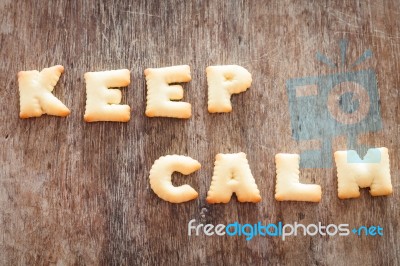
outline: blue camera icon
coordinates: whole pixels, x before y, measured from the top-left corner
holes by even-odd
[[[358,151],[350,154],[348,162],[361,162],[357,154],[364,155],[367,150],[367,146],[357,144],[357,135],[366,132],[374,132],[380,130],[382,126],[380,111],[380,106],[376,75],[372,68],[353,72],[342,72],[325,75],[290,79],[286,82],[291,120],[292,136],[296,141],[313,140],[321,140],[321,148],[314,150],[308,150],[301,153],[299,165],[303,168],[332,168],[332,138],[343,135],[347,136],[347,149]],[[380,156],[374,156],[373,162],[380,162]]]

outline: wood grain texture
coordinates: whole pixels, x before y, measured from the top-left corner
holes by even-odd
[[[114,1],[48,1],[0,0],[0,7],[0,232],[0,265],[56,265],[137,264],[164,265],[178,264],[211,265],[261,264],[284,265],[400,265],[399,194],[400,103],[399,99],[400,77],[400,26],[398,1]],[[393,196],[372,198],[366,189],[358,200],[339,200],[337,196],[336,168],[306,169],[301,172],[301,181],[320,184],[324,193],[320,204],[274,201],[275,174],[274,155],[279,152],[297,153],[314,145],[295,141],[291,135],[289,107],[285,85],[288,78],[328,74],[333,70],[314,59],[318,50],[338,62],[340,56],[337,42],[344,37],[349,40],[348,58],[353,61],[367,49],[373,50],[375,56],[357,68],[374,68],[377,73],[383,128],[380,132],[362,135],[359,140],[372,146],[385,146],[390,149]],[[257,237],[250,241],[240,237],[187,237],[187,222],[192,219],[205,223],[258,222],[347,223],[351,226],[378,225],[384,227],[384,237],[316,237],[303,236],[288,238]],[[127,123],[84,123],[83,118],[85,103],[85,87],[83,74],[88,71],[112,70],[126,68],[131,69],[131,85],[122,90],[123,102],[132,106],[132,119]],[[185,92],[184,100],[191,103],[193,115],[189,120],[144,117],[146,90],[143,72],[145,68],[187,64],[191,66],[192,81],[183,85]],[[234,197],[229,204],[208,205],[205,200],[210,183],[216,153],[247,152],[250,166],[263,198],[259,204],[239,204]],[[53,93],[73,111],[67,118],[45,116],[35,119],[19,120],[19,98],[16,74],[21,70],[40,69],[61,63],[66,69]],[[202,163],[202,169],[187,177],[176,175],[173,179],[175,184],[190,183],[200,194],[199,199],[183,204],[170,204],[159,199],[150,189],[148,179],[149,171],[155,159],[167,154],[188,155]],[[246,67],[253,75],[253,84],[248,91],[232,98],[233,113],[212,116],[207,111],[207,87],[205,67],[219,64],[236,64]],[[334,141],[333,150],[346,149],[345,138],[339,137]]]

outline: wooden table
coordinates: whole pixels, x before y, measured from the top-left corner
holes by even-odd
[[[211,265],[267,264],[300,265],[400,265],[399,190],[400,106],[399,101],[400,73],[400,9],[397,1],[337,1],[329,3],[303,1],[48,1],[1,0],[0,5],[0,97],[1,101],[0,146],[0,265],[137,264],[168,265],[178,264]],[[274,200],[275,170],[274,155],[280,152],[297,153],[321,145],[318,140],[298,141],[293,139],[286,81],[293,78],[325,75],[339,71],[316,60],[316,52],[326,55],[334,62],[340,62],[339,42],[343,39],[348,40],[346,71],[365,50],[371,49],[373,56],[353,69],[373,69],[376,74],[380,99],[381,131],[359,134],[359,141],[374,147],[386,146],[389,150],[394,194],[387,197],[371,197],[364,188],[359,199],[338,200],[336,168],[301,169],[301,182],[321,184],[323,192],[321,203],[291,202],[278,202]],[[284,241],[279,237],[256,237],[250,241],[238,236],[188,236],[187,225],[192,218],[203,224],[253,223],[298,222],[306,225],[313,223],[333,224],[348,223],[349,227],[379,225],[384,228],[384,236],[305,236],[289,237]],[[131,105],[133,115],[128,123],[84,123],[83,118],[86,98],[84,72],[118,69],[127,68],[131,70],[131,84],[122,90],[122,102]],[[170,66],[190,64],[192,81],[184,84],[184,101],[191,102],[193,115],[190,119],[146,118],[145,113],[146,86],[143,73],[145,68]],[[211,181],[215,154],[246,152],[250,166],[263,199],[259,204],[239,203],[234,196],[230,203],[209,205],[205,200]],[[73,111],[67,118],[44,116],[34,119],[19,120],[18,71],[40,69],[58,64],[66,68],[53,93]],[[199,192],[199,198],[183,204],[172,204],[159,199],[150,188],[148,178],[150,169],[155,159],[168,154],[188,155],[201,162],[203,168],[189,176],[175,175],[173,179],[175,185],[188,183]],[[207,109],[207,83],[205,69],[208,65],[238,64],[252,72],[253,83],[248,91],[232,97],[233,112],[225,114],[208,114]],[[331,152],[346,149],[346,137],[339,136],[333,139]]]

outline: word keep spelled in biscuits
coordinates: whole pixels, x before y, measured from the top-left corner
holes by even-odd
[[[86,122],[110,121],[119,122],[128,122],[130,118],[130,106],[120,104],[122,96],[121,91],[115,87],[127,87],[130,83],[130,71],[126,69],[115,70],[96,72],[89,72],[84,74],[86,85],[86,93],[87,97],[84,118]],[[186,119],[191,117],[191,103],[177,101],[182,99],[184,94],[183,87],[174,83],[191,82],[190,67],[185,65],[160,68],[149,68],[144,71],[147,85],[147,101],[145,114],[149,117],[166,117]],[[62,66],[58,65],[38,71],[20,71],[18,76],[20,95],[20,118],[38,117],[44,114],[59,116],[66,116],[71,112],[64,104],[51,93],[64,70]],[[250,87],[252,80],[251,75],[245,68],[235,65],[227,65],[223,66],[211,66],[206,69],[208,84],[208,110],[212,113],[232,112],[232,108],[230,100],[231,95],[246,91]]]
[[[364,159],[356,162],[348,159],[349,155],[353,158],[358,156],[355,151],[338,151],[334,154],[338,175],[338,198],[343,199],[356,198],[360,196],[359,188],[370,187],[371,196],[384,196],[392,193],[388,148],[369,149]],[[86,122],[108,121],[129,122],[131,110],[129,106],[121,104],[122,91],[114,88],[129,86],[130,82],[130,71],[126,69],[84,73],[87,97],[84,118]],[[144,71],[147,87],[146,117],[166,117],[186,119],[191,117],[191,104],[180,101],[183,97],[184,91],[182,86],[175,83],[191,82],[190,67],[186,65],[159,68],[149,68]],[[215,165],[211,183],[206,199],[208,203],[228,203],[235,192],[239,202],[249,202],[256,203],[261,201],[260,191],[252,174],[245,153],[227,154],[216,154]],[[52,92],[65,68],[61,64],[38,71],[22,71],[18,73],[18,78],[20,97],[20,118],[39,117],[44,114],[64,117],[70,115],[70,111]],[[198,192],[188,184],[176,187],[172,184],[171,177],[174,171],[188,175],[200,169],[201,163],[189,157],[180,155],[167,155],[156,160],[151,168],[149,177],[151,189],[163,200],[173,203],[181,203],[198,198]],[[244,92],[251,86],[252,80],[251,74],[243,67],[235,65],[208,66],[206,70],[208,89],[208,112],[213,113],[232,112],[231,95]],[[280,201],[296,201],[319,202],[322,194],[321,186],[313,184],[301,184],[299,178],[299,155],[278,153],[275,157],[277,177],[276,175],[275,200]],[[379,162],[367,161],[374,154],[379,154]]]

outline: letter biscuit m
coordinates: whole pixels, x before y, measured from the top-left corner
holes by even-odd
[[[338,185],[338,197],[341,199],[356,198],[360,196],[359,187],[363,188],[370,187],[370,194],[373,196],[382,196],[392,194],[392,188],[390,172],[390,166],[388,148],[381,148],[369,149],[363,160],[359,158],[356,152],[352,150],[348,151],[338,151],[334,154],[337,167]],[[353,160],[356,156],[358,160]],[[378,156],[380,160],[375,160]]]

